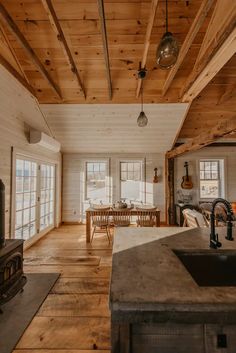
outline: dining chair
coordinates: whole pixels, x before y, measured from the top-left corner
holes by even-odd
[[[106,233],[109,243],[110,243],[111,236],[110,232],[110,228],[109,213],[110,207],[106,207],[108,208],[96,209],[92,209],[91,212],[92,224],[93,230],[91,240],[91,244],[93,240],[93,238],[95,233]]]
[[[126,209],[114,210],[113,208],[113,223],[114,227],[125,227],[130,225],[131,221],[131,213],[130,209]]]
[[[156,223],[156,207],[148,208],[146,208],[136,207],[137,213],[137,220],[136,222],[138,227],[154,227]]]

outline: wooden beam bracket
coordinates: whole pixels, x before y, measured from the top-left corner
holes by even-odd
[[[230,134],[235,132],[236,130],[236,115],[233,116],[233,117],[229,119],[225,119],[217,123],[214,128],[211,129],[200,134],[196,137],[192,139],[188,142],[181,145],[168,152],[167,152],[166,156],[169,160],[169,158],[174,158],[180,155],[184,154],[188,152],[192,152],[200,149],[208,145],[217,140]]]

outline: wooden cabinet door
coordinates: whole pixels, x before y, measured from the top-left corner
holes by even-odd
[[[171,324],[163,324],[159,324],[133,325],[132,330],[132,353],[201,353],[205,353],[204,342],[203,338],[204,334],[203,325],[199,325]]]

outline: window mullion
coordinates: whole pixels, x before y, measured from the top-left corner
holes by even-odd
[[[37,163],[37,175],[36,192],[36,228],[38,234],[40,230],[40,212],[41,194],[41,171],[40,164]]]

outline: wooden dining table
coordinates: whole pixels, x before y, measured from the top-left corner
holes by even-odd
[[[88,208],[86,211],[86,243],[91,243],[91,220],[93,212],[97,212],[96,213],[100,210],[95,210],[92,208]],[[160,227],[160,211],[157,207],[153,212],[155,216],[156,221],[155,224],[156,227]],[[131,208],[130,211],[131,216],[137,216],[138,212],[140,213],[141,209]],[[108,212],[109,216],[113,216],[116,211],[117,213],[117,209],[110,208],[110,209],[106,211]],[[104,211],[101,207],[101,212],[103,211],[104,213]],[[146,212],[145,208],[144,210],[143,208],[143,212]]]

